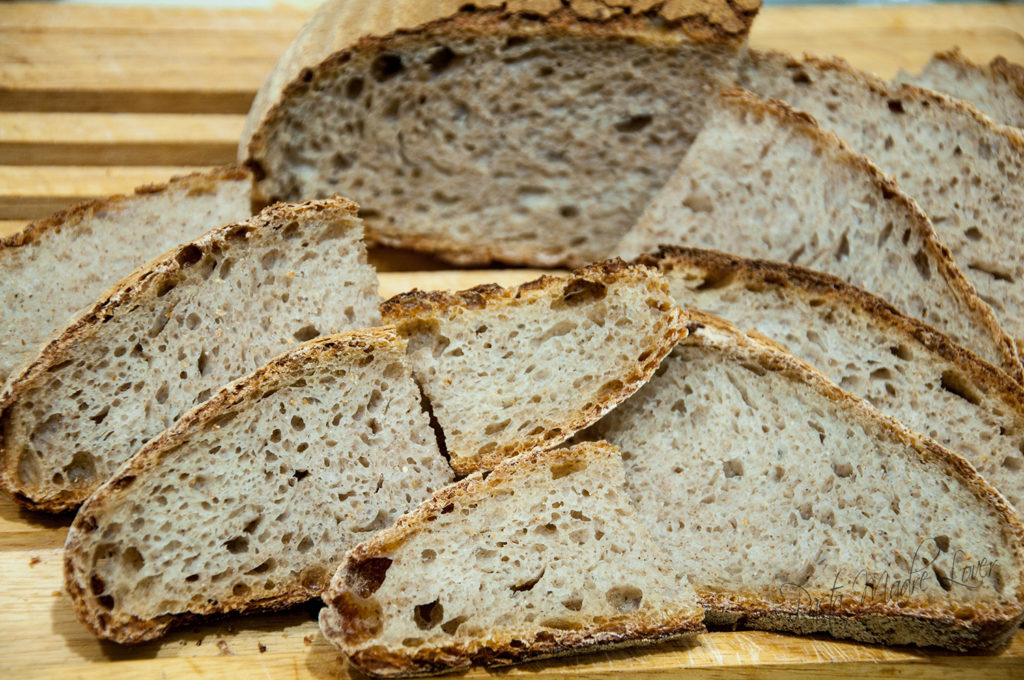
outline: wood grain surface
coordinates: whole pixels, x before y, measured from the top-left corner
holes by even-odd
[[[120,192],[202,166],[232,162],[244,114],[260,82],[306,17],[306,12],[283,5],[273,10],[215,10],[0,3],[0,237],[16,232],[28,222],[81,200]],[[184,629],[162,641],[129,648],[97,641],[77,622],[62,588],[60,551],[70,518],[33,515],[0,497],[0,569],[5,581],[0,591],[0,678],[302,678],[348,678],[346,662],[318,633],[314,605],[285,614],[237,618]],[[1024,634],[1019,634],[1002,654],[977,656],[863,645],[829,639],[743,631],[709,633],[689,642],[526,665],[508,671],[468,673],[469,678],[500,676],[546,679],[871,677],[1024,678]],[[797,53],[836,54],[884,76],[923,65],[934,51],[959,45],[970,59],[986,61],[998,54],[1024,64],[1024,4],[879,8],[833,7],[768,8],[757,19],[750,43]],[[380,293],[388,296],[412,288],[462,288],[492,280],[509,286],[539,275],[529,270],[448,270],[432,257],[379,249],[370,256],[380,270]]]

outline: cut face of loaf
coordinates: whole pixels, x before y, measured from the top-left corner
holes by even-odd
[[[710,621],[891,644],[936,645],[958,650],[997,646],[1012,636],[1022,617],[1022,526],[1004,500],[962,459],[835,387],[810,366],[714,317],[692,313],[689,332],[645,387],[604,419],[590,433],[622,448],[628,488],[643,522],[695,588]]]
[[[65,578],[77,615],[95,635],[120,642],[137,642],[158,637],[170,627],[210,614],[280,609],[318,596],[350,546],[380,530],[452,478],[439,450],[405,363],[403,342],[389,329],[372,329],[338,335],[308,343],[276,359],[249,376],[231,384],[148,444],[83,506],[71,528],[65,548]]]
[[[535,657],[561,655],[591,647],[631,646],[703,631],[703,615],[691,590],[637,519],[624,491],[620,452],[605,443],[584,443],[572,448],[531,454],[503,463],[485,478],[478,473],[441,491],[410,514],[350,552],[324,596],[327,607],[321,610],[320,629],[363,671],[383,676],[435,673],[468,667],[472,664],[504,665]]]
[[[956,266],[925,214],[897,186],[863,157],[848,150],[837,137],[820,129],[812,119],[778,102],[763,100],[738,87],[720,95],[718,108],[673,175],[620,246],[620,254],[629,257],[652,251],[662,244],[706,247],[745,256],[783,261],[827,272],[883,297],[905,313],[923,320],[1019,379],[1023,374],[1014,343]]]
[[[1024,339],[1024,244],[1018,230],[1024,210],[1024,134],[1020,129],[998,126],[967,103],[910,85],[889,85],[870,74],[857,71],[841,60],[794,59],[783,54],[751,51],[740,72],[745,86],[762,96],[780,99],[814,116],[823,127],[836,133],[858,152],[870,157],[883,171],[894,176],[905,191],[924,209],[961,269],[977,289],[979,296],[992,306],[1000,323],[1020,346]]]
[[[358,3],[336,0],[317,13],[268,79],[250,112],[241,155],[257,173],[254,200],[265,203],[342,193],[360,202],[368,238],[388,245],[430,251],[459,264],[498,261],[536,265],[579,265],[605,258],[680,158],[703,122],[709,96],[733,78],[748,27],[759,2],[683,2],[666,9],[648,2],[596,6],[593,2],[436,2]]]
[[[219,228],[136,270],[72,322],[8,387],[0,400],[0,480],[19,502],[38,510],[61,511],[76,507],[146,442],[226,383],[250,372],[283,350],[322,334],[374,325],[378,320],[375,272],[367,263],[354,203],[338,198],[318,202],[275,206],[248,220]]]
[[[142,187],[130,196],[117,196],[80,205],[28,226],[25,230],[0,241],[0,339],[0,385],[19,366],[34,357],[40,344],[69,321],[73,313],[97,299],[104,291],[135,268],[176,245],[197,238],[210,229],[249,216],[251,175],[239,169],[223,169],[176,178],[163,185]]]
[[[400,333],[409,339],[410,363],[443,433],[451,464],[459,475],[493,467],[504,458],[555,446],[592,423],[642,386],[685,330],[682,312],[675,306],[659,273],[655,269],[611,261],[577,270],[570,277],[544,277],[510,290],[492,284],[457,293],[413,291],[388,300],[381,307],[385,322],[397,324]]]
[[[882,300],[827,275],[784,264],[738,258],[711,251],[678,248],[664,250],[657,255],[641,258],[642,263],[661,267],[674,298],[682,307],[694,307],[727,319],[748,331],[756,331],[780,343],[789,351],[819,369],[834,383],[967,459],[994,486],[1018,509],[1024,505],[1024,389],[1004,374],[925,325],[896,311]]]

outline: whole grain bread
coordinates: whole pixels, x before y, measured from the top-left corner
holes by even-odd
[[[381,305],[382,317],[408,339],[411,366],[443,434],[451,464],[459,475],[493,467],[504,458],[555,446],[592,423],[642,386],[685,331],[684,314],[675,306],[661,275],[653,268],[625,264],[617,260],[581,268],[569,276],[545,276],[515,288],[487,285],[456,293],[414,291],[394,297]]]
[[[972,103],[980,110],[1001,124],[1024,129],[1024,67],[999,56],[986,65],[976,64],[966,58],[958,47],[948,51],[936,53],[919,74],[915,75],[901,70],[895,81],[910,83],[935,90]]]
[[[641,519],[694,587],[711,623],[807,633],[823,633],[867,642],[940,646],[958,650],[997,647],[1010,638],[1024,616],[1024,528],[1006,501],[963,459],[836,387],[816,370],[758,336],[744,334],[721,319],[691,311],[690,330],[649,383],[587,433],[622,448],[627,485]]]
[[[256,172],[254,200],[261,204],[341,193],[361,202],[369,239],[391,246],[430,251],[460,265],[495,261],[542,266],[578,265],[604,258],[666,178],[704,121],[709,95],[734,78],[739,55],[761,0],[598,1],[490,0],[468,4],[458,0],[385,0],[372,3],[335,0],[320,7],[265,81],[249,113],[238,156]]]
[[[277,205],[248,220],[220,227],[140,267],[73,320],[20,374],[12,378],[0,398],[0,482],[22,505],[54,513],[76,507],[142,445],[226,383],[252,371],[283,350],[320,335],[373,325],[378,321],[375,271],[368,265],[355,203],[336,198],[294,205]]]
[[[323,597],[327,605],[320,614],[321,630],[359,669],[377,676],[416,675],[464,669],[472,664],[504,665],[531,658],[569,654],[587,649],[644,644],[703,631],[703,614],[692,591],[637,519],[624,488],[620,452],[605,443],[583,443],[572,448],[528,454],[502,463],[486,478],[479,473],[442,490],[391,527],[351,550]]]
[[[250,174],[238,168],[221,168],[209,172],[174,178],[165,184],[140,187],[131,195],[121,195],[80,204],[30,225],[21,232],[0,240],[0,306],[4,311],[0,319],[0,386],[19,365],[34,357],[40,345],[69,321],[72,315],[137,267],[176,245],[198,237],[214,227],[250,216]]]
[[[303,344],[225,388],[147,444],[84,504],[69,531],[65,547],[65,581],[78,617],[97,636],[123,643],[149,640],[191,620],[215,614],[281,609],[320,595],[348,548],[386,526],[453,478],[441,456],[404,358],[404,343],[391,329],[377,328],[336,335]]]
[[[619,247],[619,253],[629,258],[656,249],[660,244],[698,246],[748,256],[788,262],[831,273],[888,300],[903,312],[929,323],[1020,380],[1024,375],[1014,343],[959,270],[932,225],[912,199],[864,157],[848,149],[834,134],[821,129],[811,117],[776,101],[762,99],[738,87],[724,92],[718,99],[717,109],[675,172]]]
[[[1019,236],[1020,217],[1024,212],[1024,130],[998,125],[968,103],[908,84],[889,84],[838,59],[793,58],[779,53],[751,51],[742,65],[741,76],[744,85],[760,95],[780,99],[814,116],[822,126],[835,132],[855,150],[868,156],[884,171],[894,176],[902,187],[929,215],[938,233],[982,298],[992,306],[1000,323],[1019,345],[1024,341],[1024,243]]]

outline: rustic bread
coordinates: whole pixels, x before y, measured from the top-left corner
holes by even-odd
[[[643,522],[694,587],[710,621],[891,644],[936,645],[958,650],[997,646],[1012,636],[1023,616],[1024,529],[1008,504],[961,458],[834,386],[819,372],[764,340],[745,335],[723,320],[693,312],[689,332],[646,386],[596,425],[590,433],[622,448],[628,488]]]
[[[936,53],[919,74],[915,75],[902,71],[897,75],[896,82],[906,82],[935,90],[972,103],[980,110],[1000,123],[1024,129],[1024,67],[1008,61],[1002,56],[996,57],[987,65],[978,65],[965,58],[958,47],[945,52]]]
[[[511,289],[491,284],[456,293],[414,291],[394,297],[380,306],[385,322],[395,324],[408,341],[412,370],[441,428],[452,467],[460,474],[491,468],[505,458],[527,452],[551,448],[598,419],[645,383],[685,330],[684,314],[676,307],[660,274],[655,269],[612,261],[581,268],[568,277],[547,276]]]
[[[343,193],[362,204],[368,239],[392,246],[431,251],[459,264],[499,261],[543,266],[586,263],[605,258],[670,172],[702,124],[709,95],[734,77],[739,55],[761,0],[684,0],[663,4],[642,0],[597,3],[590,0],[486,0],[468,4],[459,0],[387,0],[371,3],[334,0],[321,7],[287,51],[256,97],[242,138],[239,157],[256,171],[254,200],[263,203]]]
[[[624,489],[620,453],[610,445],[584,443],[572,448],[529,454],[504,462],[485,478],[479,473],[441,491],[393,526],[351,550],[323,597],[327,605],[320,614],[321,630],[363,671],[382,676],[434,673],[463,669],[473,664],[504,665],[535,657],[563,655],[588,648],[644,644],[703,631],[703,614],[692,590],[636,518]]]
[[[165,184],[138,188],[134,194],[84,203],[29,225],[21,232],[0,240],[0,306],[4,311],[0,321],[0,385],[20,365],[31,359],[46,339],[65,325],[74,312],[90,303],[114,283],[140,265],[180,243],[199,237],[211,228],[249,216],[251,178],[246,171],[224,167],[210,172],[175,178]]]
[[[246,374],[289,347],[323,334],[374,325],[378,320],[375,272],[367,263],[355,204],[338,198],[270,208],[247,221],[221,227],[137,269],[73,321],[20,375],[13,377],[0,397],[0,482],[21,503],[36,510],[61,511],[74,508],[146,442],[227,382]]]
[[[158,637],[170,627],[210,614],[279,609],[316,597],[325,588],[346,551],[452,480],[451,472],[441,456],[404,358],[404,344],[391,329],[366,329],[311,341],[273,360],[254,373],[226,387],[145,446],[84,504],[69,532],[65,549],[65,581],[78,617],[95,635],[120,642],[137,642]]]
[[[620,245],[620,255],[632,257],[655,249],[660,244],[700,246],[753,257],[787,261],[831,273],[881,296],[906,313],[922,319],[1019,379],[1024,377],[1014,343],[1000,327],[987,304],[980,300],[941,244],[929,220],[909,197],[865,158],[852,152],[834,135],[821,129],[810,117],[776,101],[763,100],[742,89],[731,89],[719,96],[717,109],[671,178]]]
[[[868,156],[884,171],[896,177],[901,187],[927,212],[944,244],[948,246],[961,270],[995,311],[997,319],[1020,346],[1024,340],[1024,243],[1019,236],[1019,223],[1024,210],[1024,131],[998,125],[965,102],[907,84],[891,85],[872,75],[857,70],[842,61],[807,58],[801,61],[779,53],[751,51],[740,70],[744,85],[762,96],[778,98],[814,116],[822,126],[835,132],[855,150]]]

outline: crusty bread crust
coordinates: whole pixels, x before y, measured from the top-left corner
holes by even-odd
[[[404,344],[392,328],[383,327],[344,333],[310,341],[272,360],[255,372],[224,387],[207,401],[188,412],[171,427],[149,442],[85,502],[72,524],[65,544],[64,561],[65,584],[77,616],[95,635],[122,643],[136,643],[160,637],[170,628],[211,616],[228,613],[245,613],[280,610],[316,597],[328,584],[329,574],[316,584],[293,583],[276,596],[258,600],[236,597],[224,598],[214,605],[207,604],[187,613],[162,616],[152,620],[145,620],[129,615],[117,615],[104,608],[94,593],[89,577],[86,537],[100,526],[96,519],[136,478],[156,469],[165,458],[174,456],[179,447],[192,435],[233,408],[259,398],[279,381],[305,366],[330,361],[359,360],[381,349],[403,350]]]

